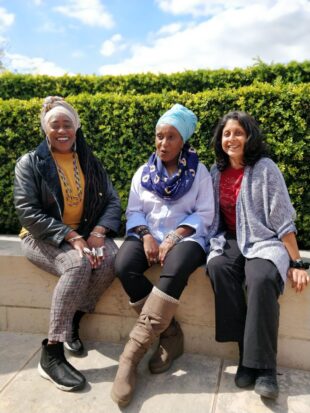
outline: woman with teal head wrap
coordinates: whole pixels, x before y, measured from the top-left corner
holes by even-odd
[[[192,272],[200,265],[205,264],[205,237],[213,218],[214,211],[213,192],[211,178],[205,166],[199,162],[197,154],[188,142],[195,130],[197,118],[193,112],[181,104],[175,104],[159,118],[155,130],[155,150],[146,163],[140,167],[133,177],[126,214],[126,238],[117,256],[115,266],[116,272],[129,298],[131,307],[136,311],[139,317],[121,356],[118,370],[111,393],[113,400],[121,406],[126,406],[130,401],[133,394],[137,365],[156,338],[160,336],[159,346],[149,362],[149,368],[152,373],[161,373],[169,369],[175,359],[183,353],[183,335],[180,325],[174,318],[180,297]],[[144,276],[144,272],[155,263],[161,264],[161,275],[156,287]]]
[[[156,127],[166,124],[171,125],[177,129],[180,134],[182,138],[184,143],[187,142],[194,132],[197,124],[197,118],[195,114],[184,106],[180,104],[175,104],[172,108],[163,114],[159,119],[157,123]]]

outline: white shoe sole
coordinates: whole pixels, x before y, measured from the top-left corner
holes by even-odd
[[[70,387],[62,385],[54,381],[43,369],[39,361],[38,367],[38,371],[41,376],[42,377],[52,382],[57,388],[61,390],[66,391],[76,390],[80,388],[80,385]]]

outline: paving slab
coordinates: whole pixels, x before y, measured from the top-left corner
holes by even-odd
[[[119,356],[123,348],[122,344],[92,343],[86,342],[88,352],[87,357],[69,358],[70,362],[86,376],[88,383],[86,388],[79,392],[72,393],[60,391],[50,382],[40,377],[37,372],[37,366],[39,358],[39,352],[35,353],[29,361],[0,394],[0,413],[80,413],[119,412],[124,410],[129,413],[137,412],[152,413],[158,412],[162,413],[175,411],[179,413],[198,412],[211,412],[220,372],[221,359],[202,355],[186,354],[176,360],[172,369],[162,375],[151,375],[148,370],[147,363],[150,353],[145,358],[140,366],[136,391],[131,404],[125,409],[120,409],[110,398],[111,387],[116,373]],[[37,336],[33,339],[36,349],[38,346]]]
[[[123,344],[116,344],[97,342],[86,342],[87,353],[85,357],[76,358],[68,356],[69,361],[86,376],[88,383],[84,390],[77,392],[64,392],[59,390],[50,382],[40,377],[37,371],[42,335],[0,332],[0,413],[112,413],[124,411],[130,413],[164,413],[168,412],[187,413],[310,413],[310,371],[278,368],[278,375],[280,394],[276,401],[264,400],[254,392],[253,388],[242,390],[235,387],[234,380],[236,366],[235,362],[202,355],[186,353],[176,361],[168,372],[158,375],[150,375],[147,365],[151,352],[148,353],[139,367],[136,391],[131,404],[126,408],[120,409],[110,398],[112,383],[116,373],[119,356],[123,348]]]
[[[42,338],[40,335],[4,332],[0,332],[0,391],[14,378],[19,371],[23,369],[28,362],[39,351]],[[2,413],[1,408],[0,411]]]
[[[216,408],[213,413],[265,413],[269,412],[278,413],[306,413],[310,412],[310,371],[296,370],[278,367],[278,381],[280,393],[276,401],[269,400],[262,398],[254,392],[254,388],[252,387],[246,390],[239,389],[235,386],[234,379],[237,367],[232,362],[224,361],[218,394],[216,401]]]

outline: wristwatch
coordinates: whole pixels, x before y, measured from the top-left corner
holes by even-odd
[[[298,260],[290,260],[290,268],[303,269],[307,270],[308,269],[310,264],[305,262],[301,259],[296,259]]]
[[[145,235],[150,234],[149,228],[147,226],[143,225],[136,227],[135,231],[138,236],[139,236],[140,240],[142,240]]]

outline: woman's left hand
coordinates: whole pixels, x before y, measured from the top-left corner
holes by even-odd
[[[99,267],[104,259],[105,251],[105,238],[99,238],[95,236],[92,235],[91,234],[87,240],[87,244],[91,252],[94,248],[97,253],[94,257],[94,263],[93,268],[95,269]]]
[[[306,287],[310,282],[310,278],[306,270],[302,269],[293,268],[289,268],[287,275],[289,280],[291,280],[291,284],[292,288],[295,288],[296,292],[302,292],[305,286]]]
[[[168,238],[165,238],[163,242],[160,244],[159,249],[159,262],[162,267],[167,254],[175,245],[175,243],[172,239]]]

